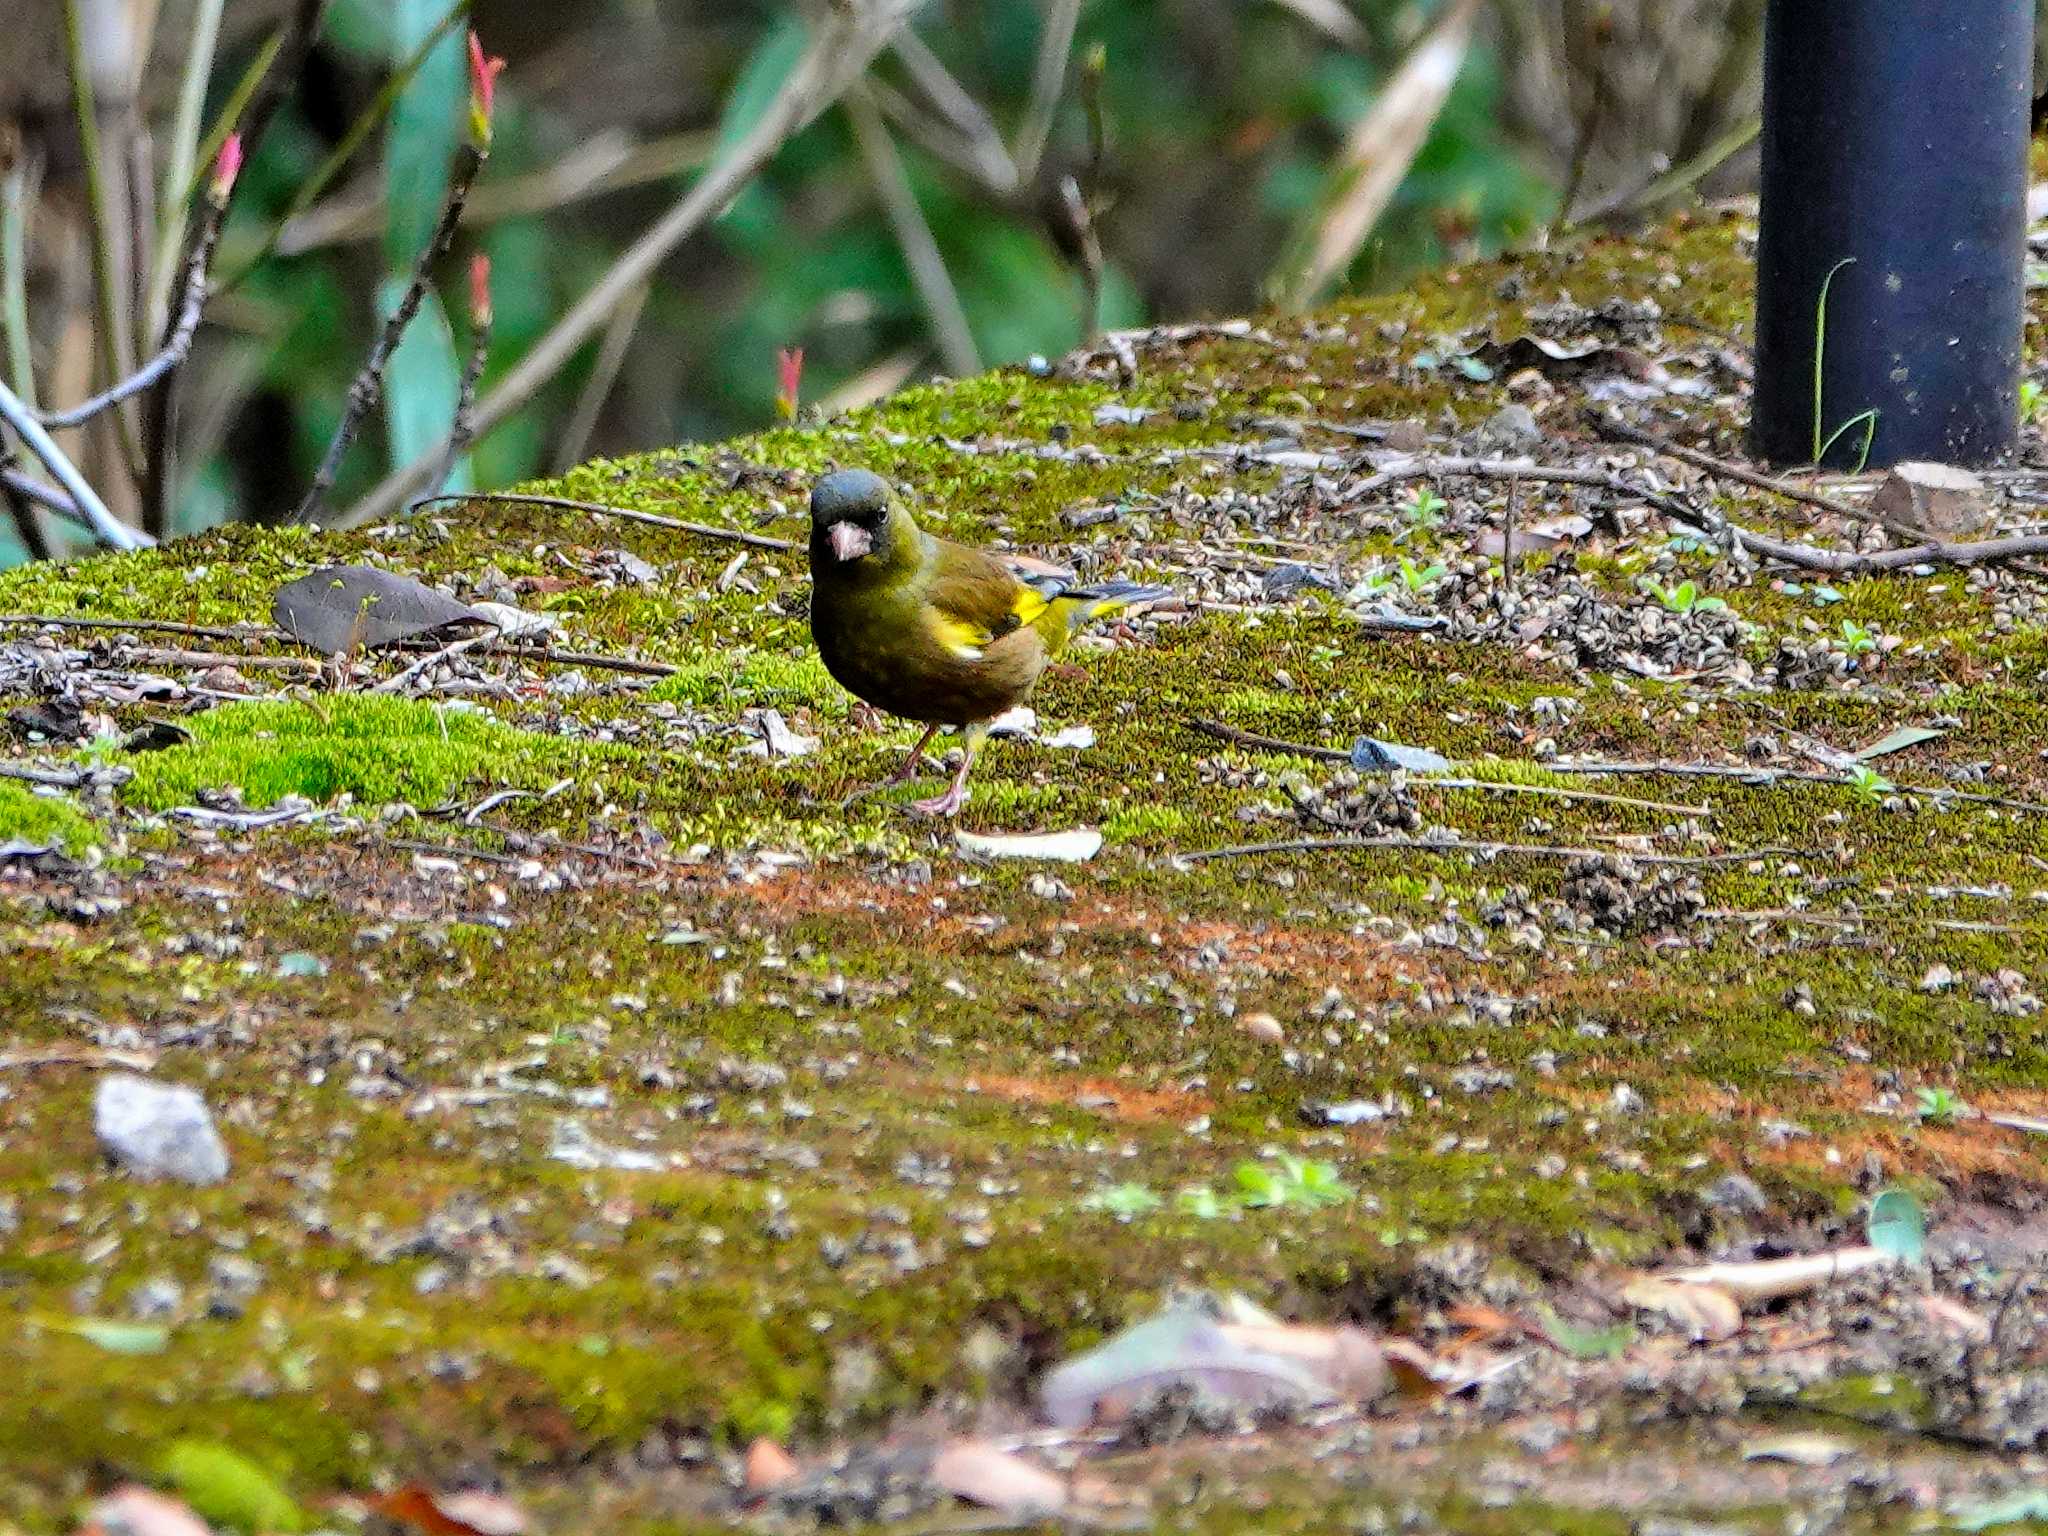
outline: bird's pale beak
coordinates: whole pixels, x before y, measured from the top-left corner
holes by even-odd
[[[843,563],[857,559],[870,553],[873,548],[873,541],[869,532],[858,524],[847,522],[839,522],[831,525],[829,532],[830,543],[835,559]]]

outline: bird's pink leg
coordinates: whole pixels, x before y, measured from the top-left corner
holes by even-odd
[[[924,815],[938,817],[949,817],[957,814],[968,798],[966,782],[987,730],[985,723],[967,726],[964,732],[964,747],[962,760],[947,791],[938,797],[912,802],[912,809]]]
[[[842,800],[841,805],[845,807],[870,794],[902,784],[914,778],[925,763],[924,750],[941,726],[933,723],[925,731],[899,768],[886,779],[855,791]]]

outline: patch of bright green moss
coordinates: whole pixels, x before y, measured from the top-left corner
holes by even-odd
[[[0,843],[16,840],[38,845],[56,845],[73,854],[100,843],[99,828],[67,798],[34,792],[28,785],[9,779],[0,779]]]
[[[831,677],[814,651],[796,654],[752,650],[736,658],[729,654],[696,656],[673,675],[661,680],[646,695],[652,701],[685,703],[730,712],[753,704],[787,710],[795,706],[804,706],[836,718],[846,715],[849,696]]]
[[[192,744],[134,757],[135,776],[122,790],[125,803],[152,811],[191,803],[201,790],[240,789],[245,803],[258,809],[295,795],[322,805],[344,794],[365,805],[401,801],[422,805],[440,802],[464,787],[534,779],[575,762],[575,749],[556,739],[519,730],[480,712],[394,697],[349,694],[315,702],[260,701],[227,705],[194,717]]]

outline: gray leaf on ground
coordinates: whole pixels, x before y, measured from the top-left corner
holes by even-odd
[[[143,1179],[170,1179],[198,1185],[218,1183],[227,1176],[228,1157],[203,1100],[195,1090],[126,1074],[114,1074],[101,1078],[95,1095],[95,1129],[103,1148],[131,1173]]]
[[[606,1169],[637,1172],[661,1172],[667,1165],[659,1155],[640,1150],[616,1147],[596,1140],[580,1121],[565,1119],[557,1123],[549,1153],[551,1159],[582,1170]]]
[[[1224,1323],[1193,1306],[1178,1306],[1133,1327],[1047,1373],[1040,1390],[1041,1408],[1051,1423],[1064,1428],[1121,1419],[1164,1390],[1190,1387],[1238,1408],[1317,1405],[1348,1398],[1362,1400],[1377,1395],[1386,1378],[1385,1362],[1375,1341],[1361,1330]]]
[[[1850,755],[1850,761],[1865,762],[1928,742],[1941,739],[1945,734],[1942,730],[1916,726],[1905,726],[1891,731],[1878,740]]]
[[[1350,753],[1351,766],[1360,773],[1390,773],[1397,770],[1413,772],[1438,772],[1452,767],[1450,760],[1433,751],[1380,740],[1367,736],[1361,736],[1353,742]]]
[[[562,620],[556,615],[529,612],[510,604],[489,601],[472,604],[471,615],[498,628],[503,636],[512,639],[543,638],[551,636],[563,628]]]
[[[410,577],[369,566],[323,567],[280,588],[273,599],[273,618],[280,627],[310,647],[330,656],[357,649],[372,649],[459,623],[478,621],[477,611]]]
[[[1090,827],[1057,833],[1004,835],[955,832],[960,851],[975,857],[1033,859],[1067,862],[1083,862],[1093,858],[1103,845],[1102,833]]]
[[[819,738],[801,734],[790,727],[778,710],[762,708],[745,710],[742,718],[757,731],[759,739],[745,749],[753,754],[778,759],[801,757],[814,752],[819,746]]]

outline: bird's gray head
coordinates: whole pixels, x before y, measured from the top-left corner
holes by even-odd
[[[831,559],[843,565],[870,555],[882,543],[881,532],[888,517],[891,495],[890,487],[879,475],[858,468],[830,472],[816,481],[810,497],[813,555],[828,552]]]

